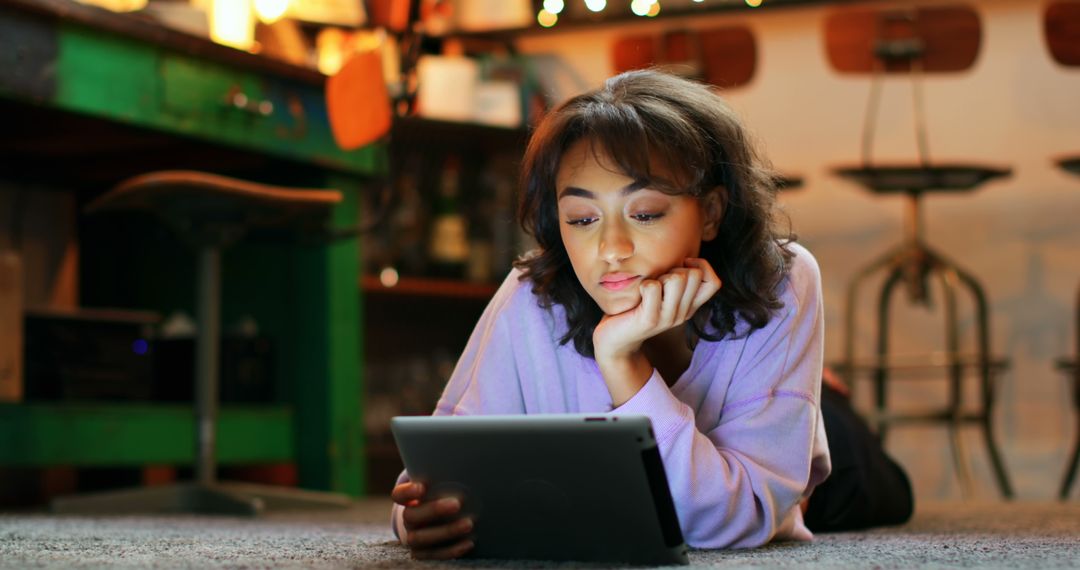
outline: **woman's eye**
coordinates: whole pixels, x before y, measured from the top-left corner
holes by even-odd
[[[575,218],[567,220],[567,224],[574,226],[586,226],[591,224],[596,221],[596,217],[584,217],[582,218]]]
[[[631,218],[637,221],[646,223],[654,221],[659,219],[663,217],[665,213],[659,212],[655,213],[642,213],[632,214]]]

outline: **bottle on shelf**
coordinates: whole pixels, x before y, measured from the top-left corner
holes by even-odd
[[[511,269],[514,258],[518,248],[517,239],[517,224],[513,214],[515,193],[514,184],[514,175],[501,171],[492,171],[491,180],[493,199],[493,213],[491,219],[492,261],[492,273],[495,281],[501,281]]]
[[[466,218],[462,212],[459,186],[461,171],[459,158],[455,155],[447,155],[441,173],[439,186],[433,214],[428,246],[429,267],[431,275],[443,278],[462,279],[465,275],[467,265],[469,258],[468,227]]]
[[[391,181],[393,195],[385,221],[361,236],[361,262],[364,275],[377,276],[385,287],[394,287],[401,276],[419,277],[426,274],[428,262],[427,234],[428,228],[428,211],[420,189],[419,176],[421,170],[419,157],[415,154],[402,158],[402,166],[396,170]],[[364,208],[380,208],[377,204],[365,203]]]
[[[493,220],[497,217],[493,197],[491,168],[484,168],[474,186],[470,188],[470,196],[468,212],[468,233],[469,253],[465,279],[475,283],[490,283],[496,278],[493,274],[494,265]]]
[[[398,271],[403,275],[417,276],[422,275],[427,271],[427,251],[425,236],[427,228],[426,211],[423,198],[421,194],[419,177],[421,168],[419,157],[413,154],[405,163],[404,167],[398,175],[396,182],[399,200],[399,205],[392,219],[394,229],[395,261]]]

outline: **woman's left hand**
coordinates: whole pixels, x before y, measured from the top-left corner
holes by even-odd
[[[683,324],[720,289],[722,283],[706,259],[688,258],[684,264],[655,279],[644,280],[640,285],[641,301],[636,307],[620,314],[604,316],[594,331],[593,340],[595,357],[615,401],[615,405],[619,405],[639,390],[651,374],[652,367],[641,352],[642,343],[646,340]]]

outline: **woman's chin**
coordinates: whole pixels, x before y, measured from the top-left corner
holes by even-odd
[[[640,297],[638,296],[634,298],[629,297],[617,299],[607,299],[602,302],[598,303],[602,311],[609,316],[617,315],[631,310],[637,307],[640,303]]]

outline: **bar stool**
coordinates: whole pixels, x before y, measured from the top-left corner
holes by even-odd
[[[166,486],[105,492],[56,498],[52,503],[53,512],[82,513],[189,512],[246,515],[258,515],[266,509],[281,509],[350,506],[351,500],[344,495],[262,485],[219,482],[216,477],[216,436],[219,360],[221,285],[221,251],[256,231],[303,233],[320,229],[331,207],[343,200],[340,191],[282,188],[195,171],[162,171],[141,175],[124,181],[89,204],[85,210],[90,214],[125,211],[149,213],[161,220],[198,251],[196,294],[198,329],[196,340],[195,463],[196,481]]]
[[[974,276],[929,246],[923,238],[920,199],[924,193],[938,191],[952,192],[967,191],[988,180],[1009,175],[1008,170],[954,164],[922,167],[865,167],[836,169],[838,175],[857,181],[874,193],[904,193],[908,202],[904,242],[858,271],[848,286],[846,297],[844,337],[844,360],[839,368],[849,386],[853,386],[856,372],[871,372],[873,379],[874,422],[883,441],[890,423],[943,422],[949,427],[954,463],[966,494],[972,487],[971,476],[966,465],[963,441],[959,430],[963,423],[976,423],[981,427],[1000,491],[1005,498],[1012,498],[1012,491],[1000,453],[994,439],[992,412],[994,401],[995,376],[1009,366],[1007,360],[990,358],[989,312],[984,290]],[[928,281],[931,276],[938,278],[942,288],[945,319],[945,354],[943,364],[949,379],[947,403],[943,409],[920,413],[897,414],[888,412],[887,387],[891,374],[899,369],[889,361],[889,324],[890,300],[897,285],[902,283],[907,289],[909,303],[929,305],[931,301]],[[876,359],[868,363],[858,361],[855,356],[856,308],[860,287],[882,269],[888,275],[878,295]],[[961,288],[970,294],[976,308],[976,352],[967,358],[961,353],[957,312],[957,291]],[[974,411],[964,411],[962,392],[964,370],[975,367],[979,382],[980,406]]]
[[[1076,339],[1075,352],[1072,358],[1065,357],[1057,360],[1057,368],[1073,380],[1073,394],[1077,423],[1074,448],[1067,465],[1066,472],[1062,482],[1059,497],[1063,500],[1067,499],[1074,483],[1080,462],[1080,288],[1078,288],[1076,303]],[[1057,163],[1062,169],[1080,177],[1080,156],[1059,159]]]
[[[844,361],[835,367],[852,389],[858,372],[870,373],[873,380],[873,421],[883,441],[891,424],[918,422],[944,423],[949,431],[954,464],[965,496],[973,487],[959,428],[972,422],[981,427],[1000,493],[1008,499],[1014,495],[999,451],[993,437],[994,376],[1008,366],[1007,360],[991,358],[989,314],[985,292],[975,277],[925,243],[921,198],[930,192],[970,192],[988,181],[1011,176],[1011,169],[968,163],[930,162],[919,79],[924,71],[955,71],[971,65],[979,48],[978,18],[968,8],[923,8],[880,12],[840,12],[827,22],[826,36],[834,65],[843,71],[873,73],[863,132],[861,165],[833,168],[833,172],[879,195],[903,194],[907,201],[904,242],[857,272],[847,288],[844,333]],[[945,354],[941,362],[901,366],[890,361],[889,325],[891,297],[900,283],[905,286],[909,304],[931,305],[929,282],[932,277],[940,281],[945,322]],[[911,78],[918,161],[913,164],[874,165],[871,160],[873,135],[880,100],[882,76],[887,72],[908,72]],[[887,386],[894,372],[944,368],[948,377],[947,400],[943,408],[911,413],[893,413],[888,409]],[[856,309],[859,292],[868,279],[884,269],[886,278],[877,294],[876,353],[866,362],[855,357]],[[966,291],[975,305],[976,335],[974,355],[961,354],[957,306],[957,292]],[[974,368],[979,380],[978,409],[966,410],[962,395],[964,370]],[[846,55],[852,47],[863,49],[866,54]],[[973,47],[966,46],[964,37],[973,38]]]

